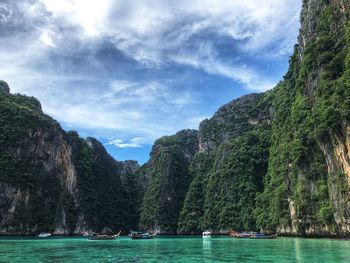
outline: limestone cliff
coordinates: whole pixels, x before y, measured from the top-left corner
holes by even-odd
[[[240,229],[246,228],[255,229],[253,213],[255,206],[254,198],[257,192],[262,191],[262,181],[267,169],[270,127],[272,115],[271,106],[271,93],[266,94],[250,94],[235,100],[220,108],[211,119],[205,120],[200,124],[198,136],[199,140],[199,150],[196,154],[190,166],[190,172],[193,179],[185,200],[178,223],[178,232],[183,233],[199,233],[204,229],[211,229],[215,231],[224,231],[231,228]]]
[[[42,231],[49,231],[55,234],[81,234],[89,231],[114,232],[120,229],[127,230],[131,227],[136,225],[134,211],[124,212],[124,206],[140,203],[130,195],[127,188],[137,187],[137,181],[121,180],[122,175],[125,179],[134,175],[138,168],[138,164],[133,162],[118,162],[108,155],[103,146],[93,138],[82,139],[74,132],[66,133],[55,120],[42,113],[40,104],[36,99],[20,95],[12,95],[6,82],[0,81],[0,102],[0,234],[36,234]]]
[[[140,172],[143,177],[148,178],[148,183],[143,200],[141,215],[141,227],[144,229],[156,230],[162,233],[175,234],[177,230],[177,225],[178,219],[188,187],[191,182],[191,177],[189,173],[189,167],[194,155],[198,150],[198,138],[197,131],[189,130],[184,130],[173,136],[165,136],[156,141],[153,147],[150,160],[141,168]]]
[[[266,177],[264,193],[258,198],[258,224],[264,229],[277,229],[280,233],[294,235],[349,235],[349,191],[348,176],[349,158],[348,154],[349,78],[348,64],[349,52],[349,1],[328,1],[304,0],[303,5],[299,42],[290,63],[290,68],[283,81],[275,89],[273,129],[271,135],[277,139],[272,141],[269,164],[269,171]]]
[[[350,41],[349,12],[350,4],[349,0],[304,0],[301,16],[301,28],[294,54],[290,60],[290,67],[283,80],[272,90],[264,94],[255,94],[243,97],[224,106],[211,119],[201,122],[198,134],[199,146],[189,166],[191,181],[179,218],[177,231],[184,233],[198,233],[207,228],[220,232],[231,229],[242,230],[260,230],[288,235],[313,236],[350,235],[350,153]],[[168,175],[172,171],[166,166]],[[163,172],[161,167],[159,173]]]
[[[158,140],[153,147],[149,161],[140,171],[149,180],[143,201],[141,217],[141,227],[170,234],[179,233],[199,233],[201,229],[208,228],[219,230],[235,226],[240,227],[254,225],[253,211],[255,206],[254,200],[256,193],[262,191],[262,181],[267,168],[269,141],[269,134],[271,123],[271,93],[265,94],[251,94],[233,101],[219,109],[211,119],[205,120],[200,124],[199,131],[182,131],[173,136],[167,136]],[[246,213],[246,218],[239,222],[235,221],[234,214]],[[247,188],[241,187],[242,184],[246,184]],[[253,143],[257,144],[251,147]]]

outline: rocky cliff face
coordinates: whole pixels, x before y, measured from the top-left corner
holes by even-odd
[[[349,151],[350,141],[349,124],[345,123],[340,126],[338,131],[334,130],[329,136],[328,140],[320,142],[319,143],[320,148],[324,154],[327,166],[329,192],[331,205],[335,224],[337,228],[333,232],[339,233],[345,235],[349,235],[350,231],[350,200],[349,195],[350,177],[350,160]]]
[[[256,211],[259,215],[258,224],[264,229],[276,229],[283,234],[302,235],[349,235],[349,206],[347,173],[349,162],[347,153],[349,104],[349,65],[347,61],[349,56],[349,29],[347,24],[349,19],[349,1],[321,1],[309,0],[304,2],[301,20],[302,24],[298,44],[292,57],[289,71],[283,80],[275,90],[273,129],[272,134],[277,140],[272,140],[271,155],[269,162],[269,170],[265,182],[265,192],[259,196],[258,202],[261,209]]]
[[[200,125],[199,130],[199,145],[200,151],[206,154],[215,153],[220,145],[228,142],[233,138],[238,137],[250,130],[259,123],[271,121],[271,113],[268,107],[264,108],[257,105],[259,101],[263,96],[263,94],[249,94],[227,104],[220,108],[211,119],[204,120]]]
[[[42,231],[48,231],[58,234],[79,234],[90,231],[96,231],[105,232],[126,229],[137,224],[131,211],[125,213],[123,209],[128,205],[138,201],[130,196],[126,188],[139,185],[135,181],[129,182],[126,178],[122,181],[121,177],[133,176],[138,168],[137,162],[117,162],[109,156],[102,145],[92,137],[84,141],[74,132],[67,133],[61,129],[58,123],[42,112],[40,104],[36,99],[18,95],[11,95],[7,84],[2,80],[0,98],[0,234],[35,234]]]
[[[233,228],[238,229],[249,228],[254,229],[252,212],[255,206],[254,199],[256,193],[262,190],[262,181],[267,169],[267,164],[269,141],[269,135],[271,119],[271,94],[251,94],[235,100],[219,109],[212,118],[201,123],[198,135],[199,139],[199,150],[191,163],[190,170],[193,179],[185,200],[178,223],[178,233],[199,233],[204,229],[210,229],[217,231]],[[244,183],[247,188],[243,187]]]
[[[165,136],[156,141],[153,147],[150,160],[141,170],[141,175],[149,180],[143,200],[141,215],[141,227],[145,229],[156,230],[162,233],[176,234],[177,224],[178,219],[188,187],[191,182],[191,177],[189,173],[189,166],[195,154],[198,150],[198,136],[197,131],[189,130],[184,130],[173,136]]]
[[[2,94],[7,94],[7,96],[10,92],[10,89],[8,84],[4,81],[1,81],[0,79],[0,92],[4,93]]]
[[[177,231],[184,233],[197,233],[207,228],[218,232],[231,229],[242,230],[259,229],[289,235],[314,236],[350,235],[349,207],[350,157],[349,152],[350,132],[350,43],[349,12],[350,2],[346,0],[333,1],[329,0],[304,0],[301,18],[301,28],[294,54],[290,61],[290,67],[283,80],[271,91],[265,94],[255,94],[243,97],[224,106],[210,119],[201,123],[198,135],[199,141],[199,148],[188,169],[192,179],[179,217]]]
[[[162,138],[155,143],[152,151],[150,160],[143,169],[143,173],[149,180],[143,203],[141,217],[141,227],[148,229],[157,230],[164,233],[198,233],[204,228],[211,228],[217,230],[226,229],[232,226],[241,227],[254,224],[252,213],[254,206],[254,200],[256,192],[262,191],[262,180],[267,168],[267,163],[269,142],[268,135],[270,130],[271,116],[271,93],[265,94],[252,94],[238,99],[220,108],[212,118],[204,121],[200,125],[199,132],[191,131],[183,131],[175,135]],[[247,218],[238,223],[232,218],[239,213],[245,213]],[[249,150],[249,147],[252,143],[257,144]],[[241,186],[246,183],[247,189]]]

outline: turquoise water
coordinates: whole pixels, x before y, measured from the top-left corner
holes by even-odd
[[[133,240],[123,237],[118,240],[106,241],[88,241],[83,238],[51,238],[47,239],[31,238],[0,238],[0,262],[100,262],[319,262],[350,262],[350,241],[344,240],[281,238],[270,240],[233,239],[226,237],[213,237],[208,240],[204,240],[200,237],[158,237],[152,240]]]

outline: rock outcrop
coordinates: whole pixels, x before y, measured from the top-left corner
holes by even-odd
[[[49,231],[55,234],[81,234],[92,231],[101,232],[114,232],[123,229],[127,231],[138,224],[138,207],[128,212],[123,211],[125,206],[139,206],[141,197],[135,197],[130,194],[131,189],[138,187],[138,180],[120,179],[124,177],[134,177],[139,167],[136,162],[117,162],[108,154],[101,143],[92,138],[82,139],[74,132],[65,132],[55,120],[42,113],[40,104],[36,99],[20,95],[11,95],[7,84],[3,80],[0,84],[4,92],[0,93],[0,234],[36,234],[42,231]]]
[[[259,196],[258,203],[258,212],[259,216],[258,225],[264,229],[277,229],[281,234],[309,236],[349,235],[349,208],[350,203],[347,176],[349,164],[349,159],[347,154],[349,101],[349,66],[347,59],[349,52],[350,42],[348,38],[349,1],[328,1],[304,0],[301,18],[302,24],[299,37],[299,42],[290,63],[290,68],[283,81],[275,88],[274,113],[272,136],[276,139],[272,141],[269,164],[269,171],[266,177],[264,193]]]
[[[253,213],[255,206],[254,200],[256,193],[262,191],[262,181],[267,170],[269,139],[272,118],[271,105],[271,93],[265,94],[250,94],[235,100],[220,108],[211,119],[205,120],[200,124],[199,133],[199,150],[194,157],[190,167],[190,172],[193,178],[182,209],[178,224],[178,233],[199,233],[204,229],[211,229],[217,232],[221,232],[231,228],[240,229],[246,228],[255,229]],[[244,183],[247,188],[241,187]]]
[[[165,136],[156,141],[153,147],[150,160],[141,168],[140,173],[144,178],[147,178],[148,182],[143,200],[141,212],[141,227],[150,230],[156,230],[161,233],[176,234],[178,219],[188,187],[191,182],[191,176],[189,173],[189,166],[195,154],[198,150],[198,131],[190,130],[179,131],[175,136]]]
[[[179,217],[177,231],[184,233],[198,233],[208,228],[221,233],[230,229],[243,230],[259,230],[287,235],[310,236],[350,236],[350,153],[350,41],[349,12],[350,2],[346,0],[332,1],[304,0],[301,16],[301,28],[294,54],[290,60],[290,67],[283,80],[271,91],[264,94],[252,94],[231,102],[220,109],[212,118],[201,123],[198,134],[199,147],[189,166],[189,171],[192,179]]]
[[[0,92],[3,92],[5,94],[10,94],[10,89],[8,83],[4,81],[0,80]]]

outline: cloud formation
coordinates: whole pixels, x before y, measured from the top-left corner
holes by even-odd
[[[279,64],[286,61],[293,48],[298,30],[301,1],[275,0],[249,0],[241,1],[213,0],[182,0],[174,1],[152,0],[117,1],[113,0],[2,0],[0,4],[0,55],[2,62],[0,69],[0,77],[8,81],[16,92],[37,96],[42,102],[45,111],[64,123],[66,127],[85,131],[110,138],[110,142],[119,147],[135,147],[152,141],[163,134],[169,134],[183,128],[196,128],[199,120],[209,115],[205,107],[210,101],[204,99],[210,82],[231,84],[227,89],[262,91],[272,88],[282,75],[275,72],[280,70]],[[218,84],[213,84],[212,89]]]

